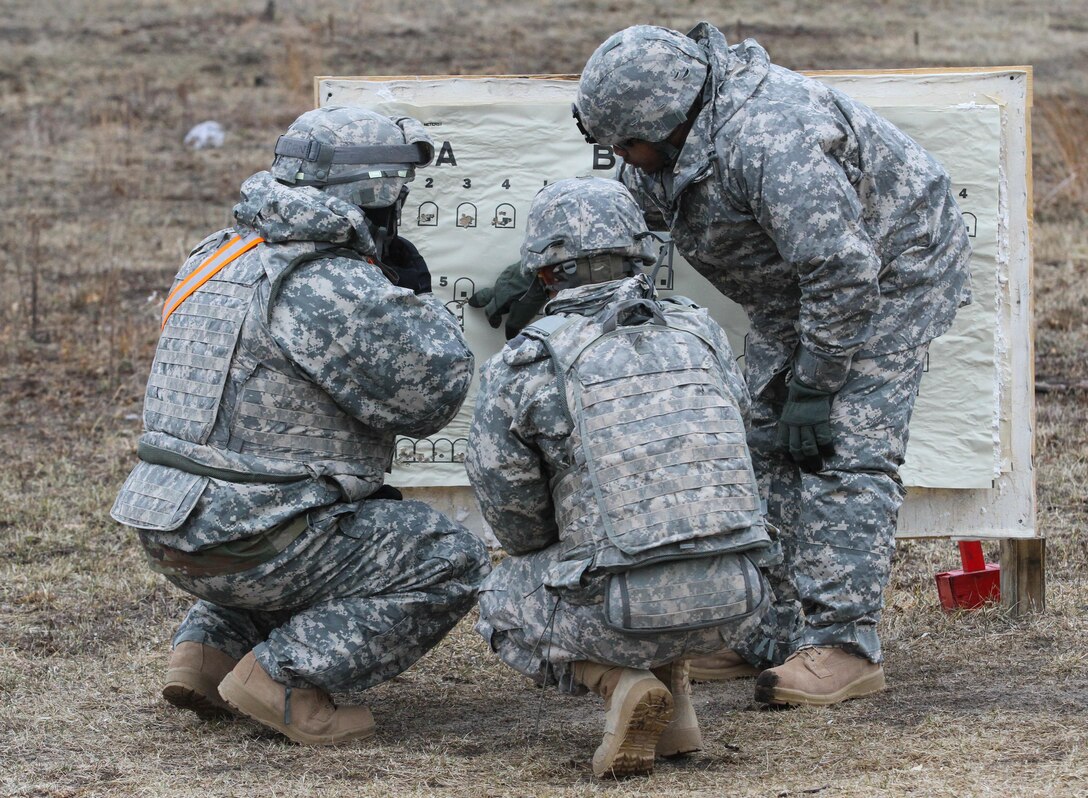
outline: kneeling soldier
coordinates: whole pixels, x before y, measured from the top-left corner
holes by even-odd
[[[205,238],[183,265],[163,312],[162,331],[147,388],[138,463],[122,487],[111,515],[136,530],[154,568],[198,599],[177,632],[162,694],[169,702],[204,716],[240,712],[300,743],[325,744],[373,735],[375,723],[366,707],[336,707],[329,693],[369,688],[400,673],[436,644],[471,607],[489,566],[486,549],[474,535],[420,502],[405,501],[383,482],[397,434],[425,437],[446,425],[464,401],[475,364],[456,320],[431,294],[428,268],[410,243],[396,235],[396,221],[415,167],[428,164],[434,150],[420,123],[410,118],[391,119],[363,109],[329,107],[307,112],[278,140],[273,166],[245,181],[234,227]]]
[[[758,566],[770,549],[744,433],[749,399],[723,330],[705,312],[684,298],[659,299],[641,269],[654,265],[657,248],[630,193],[616,181],[582,178],[555,182],[538,193],[529,212],[521,264],[553,294],[542,319],[528,326],[485,365],[470,435],[467,469],[485,518],[509,554],[481,588],[479,631],[503,661],[539,682],[575,692],[591,689],[605,699],[605,735],[592,760],[596,776],[624,776],[652,772],[655,755],[678,756],[701,749],[701,736],[689,693],[686,658],[739,644],[757,627],[772,596]]]

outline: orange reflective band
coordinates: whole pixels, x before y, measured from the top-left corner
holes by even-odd
[[[162,328],[164,329],[170,316],[187,298],[225,267],[242,255],[264,241],[263,237],[255,236],[245,239],[236,235],[206,259],[175,288],[165,301],[162,314]]]

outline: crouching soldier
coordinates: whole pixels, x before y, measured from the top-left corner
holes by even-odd
[[[741,643],[758,626],[771,595],[757,564],[770,549],[745,438],[748,397],[723,330],[688,299],[656,299],[651,280],[639,271],[654,264],[657,248],[630,193],[617,181],[581,178],[555,182],[538,193],[530,208],[521,262],[526,273],[540,280],[554,298],[545,306],[545,316],[527,327],[484,366],[465,464],[484,515],[509,555],[481,587],[479,631],[502,660],[538,682],[576,693],[588,689],[605,698],[605,733],[592,762],[596,776],[624,776],[652,772],[655,757],[686,754],[701,748],[701,735],[689,694],[685,658]]]
[[[429,292],[429,272],[413,246],[395,234],[397,217],[415,168],[430,163],[434,148],[416,119],[391,119],[363,109],[323,108],[301,115],[277,142],[272,170],[255,174],[243,184],[234,227],[205,238],[183,265],[162,313],[162,330],[146,392],[139,460],[112,507],[113,518],[136,529],[153,568],[198,599],[176,633],[162,694],[169,702],[203,716],[240,712],[300,743],[323,744],[371,736],[375,724],[367,707],[335,706],[329,693],[368,688],[402,672],[439,641],[474,604],[477,586],[490,569],[486,550],[472,534],[422,503],[407,501],[383,482],[397,434],[424,436],[439,430],[459,410],[469,386],[475,362],[452,315]]]

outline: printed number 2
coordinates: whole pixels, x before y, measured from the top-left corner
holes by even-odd
[[[471,179],[467,178],[463,178],[463,187],[467,189],[472,187],[471,186]]]
[[[424,187],[427,188],[433,188],[433,178],[429,177],[427,177],[425,181]]]
[[[966,198],[968,197],[968,193],[966,187],[959,192],[958,196],[961,198]]]

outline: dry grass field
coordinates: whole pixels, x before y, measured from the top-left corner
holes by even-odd
[[[445,0],[400,6],[390,0],[209,0],[201,4],[171,0],[0,0],[0,117],[6,166],[0,188],[0,792],[4,796],[534,796],[633,795],[846,796],[1088,796],[1088,424],[1088,8],[1082,0],[761,0],[719,4],[696,0],[540,0],[534,3]],[[466,621],[417,667],[366,695],[381,727],[375,740],[334,749],[303,749],[241,721],[204,723],[163,703],[158,691],[171,633],[188,603],[184,595],[147,570],[133,538],[106,515],[116,489],[133,461],[143,386],[155,341],[157,306],[181,258],[202,235],[226,223],[240,181],[268,164],[274,138],[311,103],[313,74],[570,73],[608,33],[639,21],[685,28],[710,19],[731,38],[754,36],[784,65],[800,69],[873,68],[1031,64],[1035,67],[1034,147],[1038,525],[1048,539],[1048,609],[1041,615],[1015,619],[999,609],[949,616],[938,608],[931,575],[959,563],[950,541],[903,542],[898,550],[884,626],[889,692],[828,710],[760,711],[751,705],[751,681],[695,688],[708,747],[685,762],[662,764],[649,780],[596,784],[588,765],[601,723],[599,702],[537,691],[497,663]],[[215,118],[229,129],[226,147],[193,153],[180,144],[191,124]]]

